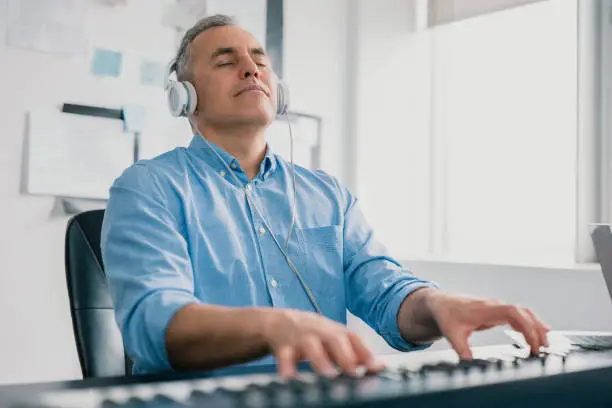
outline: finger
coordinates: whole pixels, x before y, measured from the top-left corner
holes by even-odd
[[[512,328],[522,333],[530,347],[532,354],[538,354],[541,346],[539,336],[535,326],[535,322],[531,318],[525,311],[514,306],[503,306],[508,322]]]
[[[496,326],[496,324],[484,324],[482,325],[481,325],[476,328],[475,327],[475,331],[482,331],[490,329]]]
[[[458,329],[446,335],[447,339],[461,360],[472,360],[472,352],[468,344],[468,339],[470,334],[470,330],[466,329]]]
[[[528,314],[515,306],[499,304],[495,306],[486,308],[483,310],[479,320],[482,325],[488,325],[490,324],[499,325],[507,323],[515,330],[523,334],[524,337],[531,349],[531,353],[535,354],[539,353],[539,336],[535,328],[534,323]]]
[[[277,362],[277,369],[279,374],[281,378],[291,378],[295,377],[296,373],[296,366],[297,354],[294,348],[290,346],[284,346],[279,349],[275,354]]]
[[[547,336],[550,328],[541,321],[536,316],[532,311],[528,309],[524,309],[527,314],[531,317],[535,324],[536,329],[540,337],[541,344],[545,347],[549,347],[548,337]]]
[[[531,324],[535,331],[537,338],[539,346],[545,346],[546,342],[546,334],[543,330],[543,327],[541,327],[535,316],[532,312],[525,308],[524,309],[523,307],[522,312],[526,314],[531,321]]]
[[[371,350],[364,344],[356,333],[350,332],[348,335],[349,340],[351,343],[355,352],[357,359],[357,364],[361,364],[365,366],[368,372],[373,373],[379,372],[385,368],[385,364],[377,360]]]
[[[315,370],[323,375],[331,377],[336,375],[337,373],[320,339],[313,336],[307,336],[302,343],[302,354],[308,359]]]
[[[345,373],[352,375],[357,375],[357,358],[351,342],[348,337],[344,332],[336,333],[338,332],[333,332],[325,339],[325,343],[331,355],[335,361]]]

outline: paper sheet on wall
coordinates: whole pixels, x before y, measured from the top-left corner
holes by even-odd
[[[29,117],[27,182],[26,187],[28,193],[35,194],[97,199],[107,199],[110,187],[115,179],[133,162],[133,134],[123,132],[123,124],[120,120],[79,115],[50,110],[31,111]]]
[[[170,4],[165,7],[162,17],[162,24],[168,27],[172,27],[181,31],[185,31],[195,24],[198,20],[206,15],[206,11],[207,5],[205,1],[197,0],[183,0],[179,2]]]
[[[7,45],[11,47],[26,49],[69,56],[76,55],[84,55],[87,48],[87,38],[84,23],[86,12],[87,1],[79,0],[8,0],[7,38],[6,36]]]

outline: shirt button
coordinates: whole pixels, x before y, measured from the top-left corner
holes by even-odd
[[[231,163],[231,168],[236,169],[237,167],[236,163]]]
[[[246,187],[247,190],[250,191],[252,190],[252,186],[251,184],[247,184]]]
[[[264,227],[260,227],[259,229],[259,233],[260,235],[264,235],[266,233],[266,229]]]
[[[221,177],[225,177],[226,173],[225,171],[221,170],[219,173]]]
[[[271,286],[275,288],[278,286],[278,282],[274,279],[273,278],[270,282]]]

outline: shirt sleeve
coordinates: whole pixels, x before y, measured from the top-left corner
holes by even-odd
[[[186,240],[182,234],[176,208],[172,208],[159,182],[145,164],[137,164],[126,171],[112,186],[102,228],[101,241],[102,256],[111,296],[114,302],[116,319],[120,329],[127,354],[135,361],[136,370],[140,372],[153,372],[171,369],[165,345],[166,328],[176,312],[187,304],[198,302],[194,294],[194,278]]]
[[[345,190],[344,195],[346,206],[344,221],[344,237],[343,259],[349,311],[363,320],[385,339],[390,346],[401,351],[407,351],[423,349],[431,345],[416,345],[406,342],[400,333],[397,320],[399,308],[405,298],[414,291],[420,288],[429,287],[437,288],[436,284],[416,277],[388,254],[386,247],[378,241],[374,235],[373,230],[366,220],[358,205],[358,200]]]

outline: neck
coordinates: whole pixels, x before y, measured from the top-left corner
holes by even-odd
[[[199,126],[200,135],[212,142],[237,159],[241,167],[246,173],[249,180],[251,180],[258,174],[260,166],[266,154],[265,128],[249,126],[234,127],[221,129],[204,126]]]

